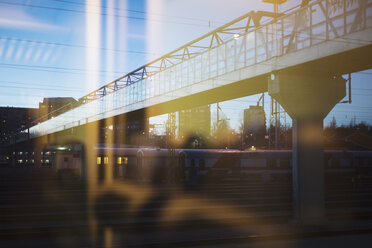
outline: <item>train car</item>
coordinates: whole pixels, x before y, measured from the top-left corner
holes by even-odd
[[[34,153],[35,152],[26,151],[22,151],[22,150],[20,151],[13,151],[12,155],[10,157],[10,162],[11,166],[18,168],[32,168],[35,166]]]
[[[349,159],[352,161],[352,165],[356,168],[357,172],[360,176],[365,178],[368,179],[372,179],[372,151],[358,151],[347,155],[352,158]]]
[[[101,146],[95,148],[98,177],[101,181],[105,179],[106,173],[112,173],[113,179],[128,180],[143,183],[180,183],[185,182],[190,184],[206,182],[216,182],[232,180],[266,181],[291,180],[292,172],[292,152],[288,150],[258,150],[252,151],[205,149],[189,149],[175,150],[151,148],[121,147],[107,147]],[[372,151],[325,151],[324,156],[326,177],[336,180],[343,178],[348,179],[358,177],[372,177]],[[67,146],[44,149],[42,160],[44,167],[53,168],[60,170],[80,169],[80,175],[84,162],[77,148]]]
[[[67,145],[63,146],[49,146],[45,147],[41,153],[41,168],[49,168],[55,170],[61,174],[68,174],[75,175],[80,177],[82,174],[82,145]]]
[[[191,149],[186,149],[179,152],[179,167],[181,168],[182,174],[181,178],[185,181],[193,184],[213,177],[221,179],[222,178],[226,178],[226,176],[233,173],[234,169],[240,169],[240,162],[239,151],[225,150]]]
[[[372,164],[372,151],[349,151],[339,150],[336,150],[332,151],[325,151],[324,155],[326,168],[337,168],[342,169],[354,167],[370,167]]]
[[[326,173],[326,177],[330,180],[338,181],[343,180],[350,180],[350,177],[354,183],[356,179],[357,180],[372,179],[372,151],[353,151],[336,150],[332,151],[325,151],[324,156],[325,167]]]
[[[139,148],[127,147],[95,147],[94,149],[96,153],[96,164],[98,168],[98,176],[100,180],[104,180],[106,171],[111,171],[113,174],[113,178],[118,179],[128,179],[135,180],[138,176],[137,155]],[[112,170],[108,170],[107,166],[112,166]]]
[[[138,180],[145,183],[155,183],[155,184],[171,182],[175,182],[179,180],[179,173],[178,162],[177,157],[178,159],[179,150],[160,149],[152,148],[143,148],[138,151],[137,158],[139,175]]]
[[[275,181],[282,180],[286,181],[290,180],[291,170],[292,166],[291,151],[289,150],[259,150],[257,151],[243,151],[241,155],[241,169],[242,179],[250,180],[271,181]]]
[[[105,176],[108,171],[112,173],[112,177],[116,179],[136,179],[138,174],[137,169],[137,153],[139,148],[135,148],[127,147],[123,148],[111,147],[105,147],[102,146],[98,147],[94,147],[93,150],[96,157],[94,161],[96,162],[95,166],[97,166],[97,176],[100,181],[104,180]],[[82,144],[73,144],[75,145],[53,146],[46,146],[41,153],[41,168],[49,168],[56,171],[60,174],[67,174],[76,175],[82,178],[88,179],[86,174],[86,170],[85,166],[89,166],[85,158],[84,148]]]
[[[292,152],[289,150],[281,150],[277,151],[269,150],[244,151],[232,150],[201,150],[187,149],[181,151],[179,155],[179,166],[184,168],[186,179],[192,170],[197,170],[196,177],[200,179],[208,180],[212,181],[229,180],[233,178],[238,179],[266,181],[287,180],[291,180],[292,166]],[[326,177],[334,180],[345,179],[349,180],[357,175],[360,177],[372,177],[372,151],[324,151]]]
[[[210,150],[187,149],[181,151],[179,155],[180,166],[185,168],[186,177],[190,177],[194,168],[196,168],[199,180],[215,181],[232,179],[267,180],[271,180],[271,177],[279,177],[273,174],[289,174],[291,151],[262,151],[258,150],[254,151],[224,150]]]

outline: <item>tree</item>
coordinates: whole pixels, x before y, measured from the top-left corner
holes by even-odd
[[[231,139],[232,133],[234,133],[233,129],[230,126],[228,120],[224,119],[223,119],[213,124],[211,134],[215,141],[215,145],[220,148],[223,148],[229,146],[229,143],[231,143]]]
[[[337,126],[336,120],[334,116],[333,115],[332,121],[330,123],[329,127],[332,128],[336,128]]]

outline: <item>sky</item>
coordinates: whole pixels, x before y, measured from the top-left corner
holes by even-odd
[[[0,0],[0,106],[29,107],[37,108],[44,97],[73,97],[77,99],[125,74],[246,13],[253,10],[272,10],[273,6],[258,0],[4,0]],[[358,122],[363,121],[372,124],[372,70],[352,74],[352,104],[337,104],[324,121],[326,126],[335,117],[338,124],[347,124],[354,119]],[[242,119],[244,109],[256,104],[259,96],[252,96],[221,103],[220,107],[233,128],[238,128]],[[280,8],[283,11],[299,4],[301,0],[290,0]],[[268,120],[270,98],[266,95],[266,111]],[[165,117],[152,118],[153,122],[163,123]],[[212,121],[216,115],[216,104],[212,104]],[[286,121],[290,124],[290,119],[287,115]]]

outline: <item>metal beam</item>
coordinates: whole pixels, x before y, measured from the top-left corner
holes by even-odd
[[[256,12],[252,11],[222,26],[199,38],[194,40],[175,50],[135,70],[107,84],[79,99],[79,102],[83,103],[87,103],[95,100],[102,96],[109,94],[117,90],[148,77],[149,74],[153,75],[169,67],[200,54],[209,49],[219,46],[227,40],[234,38],[234,34],[243,34],[252,30],[260,26],[262,18],[266,18],[266,21],[272,21],[284,14],[280,14],[266,11],[258,11]],[[117,85],[113,89],[108,91],[106,88],[110,88],[114,85]],[[124,84],[120,84],[123,79],[127,79]],[[255,25],[250,25],[251,21],[253,21]]]

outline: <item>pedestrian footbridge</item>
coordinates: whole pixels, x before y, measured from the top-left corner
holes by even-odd
[[[60,115],[29,128],[29,135],[19,135],[17,142],[58,132],[119,115],[142,109],[150,109],[155,106],[160,110],[162,105],[202,94],[212,101],[218,101],[217,89],[228,89],[228,87],[241,86],[243,90],[236,90],[237,94],[229,96],[229,91],[222,90],[226,99],[267,91],[267,77],[272,73],[308,64],[315,68],[324,68],[331,73],[343,74],[371,68],[372,20],[372,0],[342,0],[338,1],[320,0],[293,10],[289,13],[278,15],[266,12],[251,12],[235,20],[120,78],[81,98],[80,105],[69,110]],[[184,101],[182,107],[187,108],[190,101]],[[158,114],[162,111],[153,111],[153,114]]]

